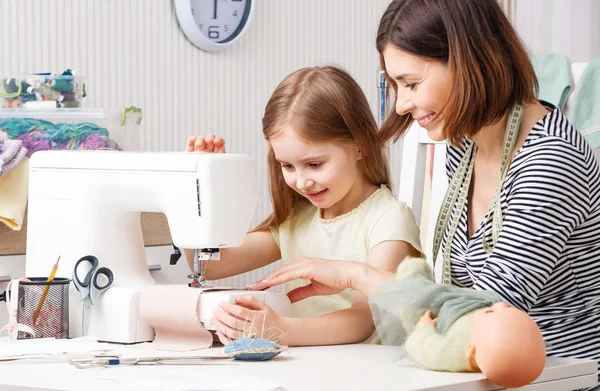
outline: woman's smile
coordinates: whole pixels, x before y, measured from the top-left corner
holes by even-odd
[[[423,128],[427,129],[427,126],[431,125],[434,121],[436,117],[436,113],[432,113],[428,115],[417,119],[416,119],[420,126]]]

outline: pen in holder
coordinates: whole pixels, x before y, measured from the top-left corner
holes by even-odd
[[[17,310],[17,322],[31,327],[35,332],[35,338],[68,338],[69,334],[69,293],[70,279],[66,278],[56,278],[49,282],[45,277],[33,277],[19,283],[19,290]],[[17,339],[29,339],[34,337],[24,332],[19,332]],[[39,303],[44,294],[46,295],[38,312],[35,323],[33,319]]]

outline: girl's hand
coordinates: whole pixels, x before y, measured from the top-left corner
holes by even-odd
[[[219,136],[215,136],[212,134],[208,134],[206,137],[202,136],[198,137],[196,136],[192,136],[188,138],[185,151],[188,152],[206,152],[225,153],[225,140]]]
[[[285,343],[280,340],[286,333],[287,328],[285,322],[285,318],[278,315],[268,306],[259,300],[252,296],[240,296],[235,298],[235,304],[226,302],[219,303],[219,307],[213,310],[213,317],[211,321],[215,327],[220,341],[225,345],[229,343],[233,340],[244,336],[251,337],[267,338],[279,343]]]
[[[431,316],[431,312],[428,310],[420,319],[416,326],[416,328],[427,325],[436,326],[437,322],[437,318],[435,319],[434,320]]]
[[[368,267],[367,265],[359,262],[326,260],[302,257],[289,264],[281,267],[270,273],[260,282],[250,285],[247,289],[254,290],[261,290],[293,280],[298,279],[303,279],[310,280],[310,284],[294,289],[288,293],[289,300],[293,303],[312,296],[319,295],[329,295],[337,293],[347,288],[353,287],[354,276],[360,273],[360,269]]]

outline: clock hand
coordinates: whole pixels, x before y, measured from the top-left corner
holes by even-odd
[[[217,19],[217,0],[214,0],[214,8],[213,19]]]

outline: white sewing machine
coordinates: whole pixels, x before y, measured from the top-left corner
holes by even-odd
[[[91,311],[88,335],[102,341],[121,343],[134,343],[154,340],[154,331],[139,316],[139,296],[154,281],[148,271],[140,222],[140,212],[163,212],[167,218],[173,242],[178,248],[213,249],[239,246],[248,230],[257,200],[258,188],[253,162],[248,156],[232,154],[162,153],[133,153],[102,151],[44,151],[32,155],[30,169],[26,271],[26,276],[47,276],[59,254],[61,258],[56,277],[71,277],[74,263],[84,255],[95,255],[101,264],[114,272],[114,283],[96,302]],[[200,301],[200,321],[207,323],[216,302],[244,294],[253,294],[283,316],[291,314],[291,304],[284,293],[241,291],[202,293]],[[81,304],[78,293],[73,287],[70,292],[70,337],[81,336]],[[210,254],[199,253],[207,260]]]

